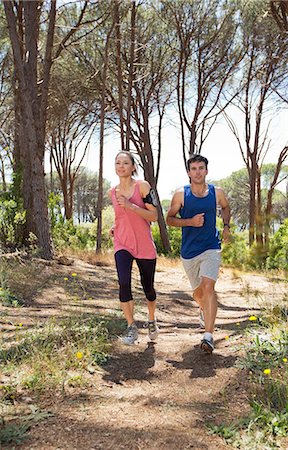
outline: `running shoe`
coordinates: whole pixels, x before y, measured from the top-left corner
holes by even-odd
[[[148,321],[148,333],[149,339],[153,341],[157,339],[159,331],[156,320],[151,320],[153,321]]]
[[[126,335],[122,337],[122,340],[123,344],[128,345],[133,345],[138,338],[138,330],[136,325],[134,324],[131,325],[127,327]]]
[[[214,342],[212,337],[210,338],[203,338],[201,341],[200,347],[204,352],[212,354],[211,353],[213,352],[214,348]]]

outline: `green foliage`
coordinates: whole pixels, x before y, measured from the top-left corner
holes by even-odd
[[[91,249],[95,248],[95,244],[96,240],[95,231],[92,224],[88,224],[74,225],[72,220],[67,220],[63,223],[58,222],[52,230],[52,235],[54,244],[56,248],[63,248],[68,247],[74,249]]]
[[[63,216],[61,212],[61,198],[60,194],[56,194],[52,191],[49,195],[48,200],[48,208],[50,220],[51,228],[53,231],[57,224],[64,224],[64,220]]]
[[[11,424],[6,426],[1,429],[0,430],[0,443],[3,444],[9,444],[13,443],[17,444],[21,444],[25,438],[27,438],[26,432],[31,428],[31,423],[25,422],[27,423],[17,424]]]
[[[11,291],[8,286],[6,266],[4,262],[2,262],[0,268],[0,302],[3,306],[12,307],[18,307],[23,306],[24,302],[14,294]]]
[[[269,255],[266,264],[268,269],[275,268],[281,269],[288,270],[288,220],[287,218],[271,239],[270,242]]]
[[[115,321],[113,317],[104,318],[93,316],[81,315],[76,317],[72,317],[57,324],[52,320],[47,323],[44,328],[28,331],[23,338],[18,340],[14,345],[0,351],[0,355],[3,365],[7,369],[12,366],[21,369],[22,365],[29,368],[28,376],[24,371],[16,383],[21,383],[27,389],[38,391],[59,386],[66,380],[68,370],[85,370],[89,367],[102,364],[107,360],[110,347],[108,336],[115,336],[123,328],[120,320]]]
[[[23,208],[20,202],[13,198],[11,194],[8,193],[1,197],[0,198],[0,244],[3,248],[15,250],[23,245],[23,236],[26,219],[26,213]]]
[[[209,434],[214,434],[219,436],[227,441],[227,442],[231,442],[235,435],[238,429],[237,425],[232,423],[233,424],[227,425],[223,424],[217,425],[209,424],[205,424],[209,431]]]
[[[97,222],[91,223],[87,223],[75,225],[72,220],[64,220],[61,210],[61,196],[51,193],[49,197],[49,210],[51,225],[52,236],[55,247],[59,249],[64,248],[87,250],[95,249],[96,243]],[[112,247],[113,243],[109,235],[109,230],[112,226],[114,222],[114,214],[113,207],[110,205],[102,211],[102,248],[107,249]]]
[[[22,419],[22,423],[18,424],[13,423],[6,426],[4,425],[0,430],[0,444],[20,444],[28,437],[27,434],[32,425],[53,415],[51,412],[41,411],[37,409],[33,408],[32,412],[28,415]]]
[[[249,430],[253,430],[253,428],[259,428],[264,429],[266,433],[275,436],[288,436],[288,409],[276,413],[268,408],[263,406],[263,404],[257,402],[253,402],[252,405],[253,411],[251,415],[251,419],[249,425]]]
[[[257,321],[257,325],[250,329],[251,339],[245,346],[245,354],[237,364],[241,368],[249,369],[250,379],[251,411],[249,416],[228,424],[207,424],[210,433],[216,434],[224,439],[227,443],[231,443],[236,448],[245,448],[245,450],[270,450],[279,448],[277,437],[288,437],[288,365],[287,361],[288,347],[287,316],[280,314],[278,323],[266,329],[260,328],[258,324],[269,323],[264,317]]]
[[[26,212],[23,206],[23,201],[21,197],[22,171],[20,170],[13,174],[13,181],[8,190],[0,195],[0,245],[5,249],[15,250],[15,249],[23,246],[25,240],[24,235],[26,220]]]
[[[23,305],[23,301],[17,297],[13,294],[11,292],[9,289],[3,289],[1,286],[0,289],[0,302],[3,306],[12,307],[19,307]]]
[[[181,241],[181,234],[182,236],[181,228],[173,227],[168,227],[167,230],[171,248],[171,251],[170,256],[175,257],[179,257],[180,253]],[[168,253],[164,250],[160,234],[159,226],[156,223],[152,227],[152,233],[154,241],[156,246],[157,252],[160,255],[164,255]]]
[[[230,242],[226,244],[227,243],[222,243],[222,259],[223,263],[233,267],[242,268],[246,267],[249,254],[249,249],[247,243],[248,237],[247,232],[239,232],[233,231],[231,234]]]
[[[287,357],[288,347],[288,334],[287,330],[281,330],[279,335],[274,336],[271,331],[259,332],[254,336],[249,344],[249,350],[243,358],[240,366],[247,368],[258,376],[263,377],[263,371],[267,368],[273,367],[274,369],[283,366],[283,358]]]

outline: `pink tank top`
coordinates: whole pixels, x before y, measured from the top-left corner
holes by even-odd
[[[120,250],[127,250],[134,257],[140,259],[155,259],[157,255],[154,242],[152,236],[150,225],[150,222],[138,215],[133,211],[119,206],[116,199],[115,186],[111,192],[112,202],[115,214],[114,239],[114,253]],[[136,182],[134,192],[128,200],[141,208],[145,208],[145,204],[141,196],[138,182]]]

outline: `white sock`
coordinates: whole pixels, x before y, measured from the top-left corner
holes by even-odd
[[[205,332],[203,338],[203,339],[207,340],[211,340],[212,338],[212,333],[208,332]]]

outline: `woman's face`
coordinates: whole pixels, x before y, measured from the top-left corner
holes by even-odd
[[[125,154],[120,154],[116,157],[115,164],[115,168],[116,174],[120,177],[130,177],[132,176],[135,169],[135,165],[132,162],[129,156]]]

